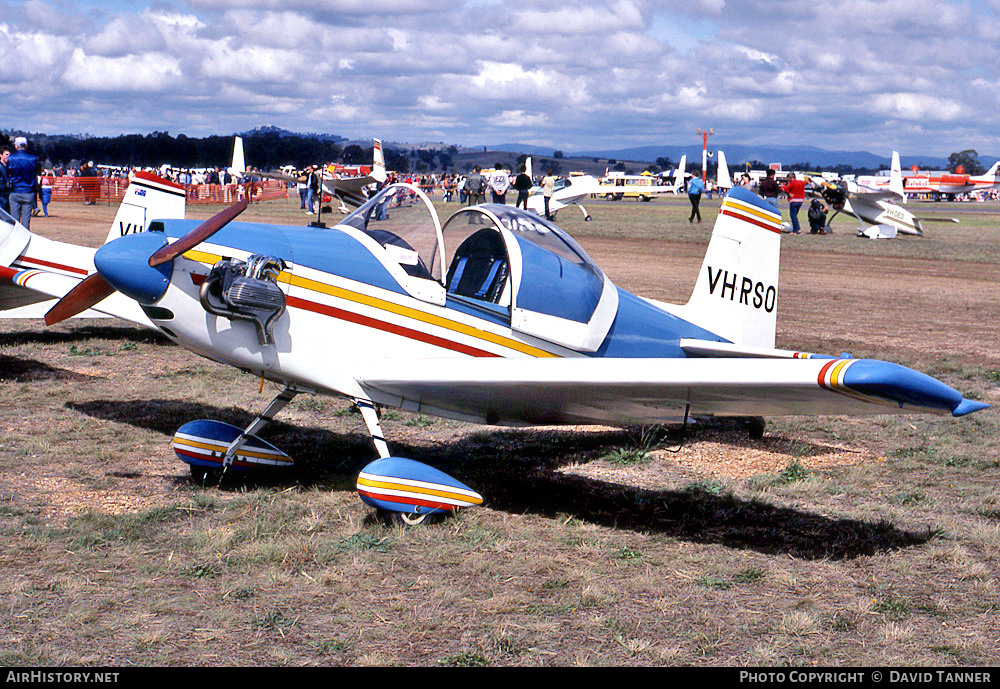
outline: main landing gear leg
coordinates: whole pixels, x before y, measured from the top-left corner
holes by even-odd
[[[585,221],[589,221],[592,219],[590,215],[582,204],[576,204],[581,210],[584,216]]]
[[[375,406],[370,400],[359,398],[354,398],[354,402],[360,411],[365,422],[372,442],[381,459],[386,459],[390,456]],[[408,526],[416,526],[433,520],[436,515],[421,511],[405,512],[376,508],[377,517],[384,523],[391,525]]]
[[[235,440],[230,443],[223,457],[221,474],[219,478],[220,483],[234,460],[239,450],[246,444],[248,437],[254,435],[268,424],[280,410],[284,408],[300,391],[292,385],[287,385],[270,403],[261,414],[254,419]]]
[[[385,438],[379,422],[378,413],[374,405],[370,400],[359,398],[354,398],[354,402],[360,411],[365,422],[373,444],[381,459],[386,458],[390,456]]]

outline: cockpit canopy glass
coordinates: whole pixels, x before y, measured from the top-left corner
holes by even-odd
[[[384,247],[389,255],[396,261],[409,276],[443,282],[443,277],[440,262],[439,229],[436,212],[417,191],[407,185],[398,184],[386,187],[339,223],[353,227],[367,234]]]

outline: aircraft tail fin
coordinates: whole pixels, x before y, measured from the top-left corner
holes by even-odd
[[[686,154],[682,155],[677,169],[675,173],[674,180],[675,184],[679,186],[683,184],[686,171]]]
[[[696,284],[688,303],[676,311],[686,319],[737,345],[770,348],[774,347],[775,340],[781,232],[781,216],[777,208],[745,188],[735,186],[724,198]]]
[[[150,220],[167,218],[171,219],[184,218],[186,194],[184,187],[152,174],[144,172],[136,172],[130,182],[106,239],[105,243],[124,235],[147,231]]]
[[[984,177],[996,177],[1000,176],[1000,160],[997,160],[991,167],[984,175]]]
[[[234,147],[231,167],[230,168],[230,172],[235,175],[243,175],[246,171],[245,156],[244,152],[243,139],[236,135],[234,143]]]
[[[382,143],[380,139],[374,139],[373,152],[373,165],[371,175],[377,182],[384,182],[387,178],[383,149],[382,148]]]
[[[533,179],[532,160],[531,156],[528,156],[524,162],[525,168],[525,172],[528,177]]]
[[[724,152],[720,149],[717,153],[718,158],[717,171],[717,186],[722,189],[730,189],[733,185],[726,159]]]
[[[889,190],[899,195],[905,201],[906,198],[904,188],[899,155],[897,151],[893,151],[891,164]]]

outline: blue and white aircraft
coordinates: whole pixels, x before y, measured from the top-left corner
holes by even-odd
[[[416,186],[389,185],[330,229],[235,221],[245,201],[205,221],[179,219],[177,188],[148,174],[132,181],[125,199],[139,232],[120,233],[95,252],[35,236],[5,215],[0,230],[0,301],[16,286],[61,299],[45,318],[50,324],[90,309],[153,327],[190,351],[283,384],[284,389],[246,429],[204,419],[184,425],[174,438],[174,449],[196,472],[289,466],[291,458],[255,435],[295,394],[308,393],[344,396],[358,404],[379,458],[359,475],[358,490],[367,503],[409,521],[483,501],[476,492],[431,467],[390,455],[376,409],[386,407],[487,424],[644,424],[694,418],[824,414],[849,415],[925,412],[960,416],[989,407],[926,375],[890,362],[817,355],[775,348],[781,218],[771,205],[739,186],[725,198],[691,297],[685,305],[668,304],[638,297],[618,288],[568,233],[534,213],[491,204],[462,208],[442,226],[430,200]]]

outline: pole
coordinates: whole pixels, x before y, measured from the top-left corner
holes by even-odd
[[[702,179],[703,183],[707,183],[707,141],[708,137],[714,134],[714,129],[702,130],[698,128],[697,133],[703,136],[702,175]]]

